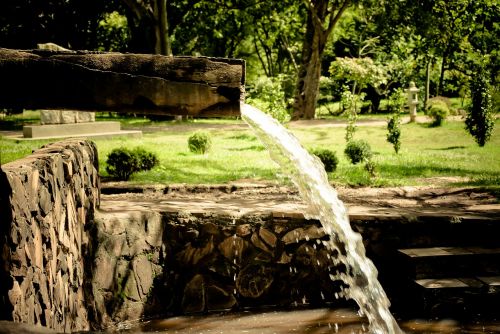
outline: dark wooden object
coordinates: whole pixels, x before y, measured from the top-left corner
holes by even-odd
[[[137,54],[103,53],[83,51],[15,50],[0,48],[0,108],[51,109],[69,109],[91,111],[103,110],[149,114],[184,115],[208,117],[217,116],[239,115],[241,102],[244,95],[245,65],[244,60],[200,57],[173,57],[158,55]]]

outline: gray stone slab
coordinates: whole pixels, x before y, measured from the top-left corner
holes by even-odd
[[[84,123],[62,124],[32,125],[23,127],[23,136],[26,138],[58,138],[70,136],[91,135],[96,134],[120,132],[120,122],[107,121],[105,122],[92,122]]]

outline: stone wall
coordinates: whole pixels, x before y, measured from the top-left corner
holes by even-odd
[[[270,305],[285,307],[297,305],[323,305],[334,302],[338,305],[344,303],[335,297],[340,290],[341,284],[330,279],[330,274],[342,269],[333,265],[332,254],[326,250],[322,241],[329,239],[320,226],[319,222],[290,217],[274,217],[270,214],[235,217],[209,214],[197,215],[148,211],[136,211],[132,208],[101,211],[96,214],[95,254],[94,275],[92,279],[94,302],[91,306],[98,324],[104,327],[111,326],[121,321],[178,314],[200,313],[224,310],[242,310],[248,307],[259,307]]]
[[[0,177],[1,187],[0,193],[1,247],[2,251],[0,273],[2,282],[1,286],[0,315],[1,319],[46,326],[59,331],[66,331],[84,330],[89,328],[84,289],[87,256],[89,252],[89,241],[86,229],[93,219],[95,210],[99,203],[99,188],[97,150],[92,142],[80,140],[69,140],[44,146],[27,157],[2,166]]]

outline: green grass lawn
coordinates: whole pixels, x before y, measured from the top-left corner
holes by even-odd
[[[443,126],[433,128],[423,124],[406,124],[402,126],[402,146],[399,154],[395,154],[391,145],[386,140],[386,129],[382,126],[359,126],[354,138],[367,140],[372,147],[376,169],[376,177],[372,177],[364,170],[363,165],[351,165],[343,154],[345,145],[344,136],[345,128],[316,126],[300,127],[293,127],[293,131],[306,148],[327,148],[335,151],[339,159],[338,171],[328,174],[334,184],[383,186],[432,184],[432,177],[464,177],[469,180],[454,185],[473,185],[499,188],[500,182],[500,121],[497,120],[496,127],[490,142],[483,148],[477,146],[473,139],[464,129],[463,122],[445,122]],[[161,164],[148,172],[142,172],[132,175],[131,182],[140,183],[223,183],[242,179],[275,180],[279,170],[269,157],[268,153],[249,128],[237,128],[209,129],[213,142],[212,150],[208,154],[202,155],[193,154],[188,150],[187,139],[200,125],[220,123],[220,120],[175,123],[169,122],[154,123],[167,127],[165,132],[144,133],[142,139],[119,137],[112,139],[95,139],[99,152],[100,174],[106,177],[105,165],[106,157],[112,149],[123,146],[130,148],[140,146],[157,154]],[[1,139],[1,164],[20,158],[49,141],[16,141],[8,139]],[[123,124],[130,126],[142,122],[150,122],[139,119],[129,119]],[[222,122],[229,125],[241,124],[241,121],[232,120]],[[177,127],[178,123],[187,126]]]
[[[463,122],[447,122],[441,127],[429,127],[423,124],[406,124],[402,126],[402,145],[399,155],[395,153],[391,145],[385,140],[386,132],[385,127],[359,127],[354,138],[367,140],[370,144],[374,153],[373,159],[376,165],[377,174],[376,178],[371,178],[361,165],[351,165],[342,153],[345,146],[344,135],[344,129],[339,129],[326,131],[319,129],[307,129],[296,131],[296,134],[306,146],[311,145],[335,150],[340,161],[337,171],[329,176],[336,183],[354,185],[372,185],[377,186],[425,184],[429,182],[428,178],[439,177],[466,177],[471,179],[466,184],[500,186],[500,138],[499,121],[497,121],[495,130],[491,140],[484,148],[478,147],[471,136],[465,132]]]

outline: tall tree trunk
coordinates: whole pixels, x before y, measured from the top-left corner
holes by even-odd
[[[428,101],[430,97],[430,69],[432,62],[431,58],[427,60],[426,71],[425,92],[424,101],[424,110],[427,110]]]
[[[156,39],[155,48],[155,53],[165,55],[172,55],[168,32],[167,7],[167,0],[154,0],[154,7],[153,11],[155,26],[155,41]]]
[[[315,116],[315,112],[319,87],[319,81],[321,73],[321,61],[326,43],[334,27],[350,3],[350,0],[344,0],[336,7],[327,0],[303,0],[308,9],[308,17],[305,36],[303,44],[302,59],[299,70],[297,80],[292,119],[313,119]]]
[[[308,24],[307,29],[310,32],[305,35],[313,37],[304,41],[302,57],[302,63],[299,71],[296,94],[294,104],[294,113],[292,119],[313,119],[315,116],[315,112],[317,100],[317,96],[319,91],[319,81],[321,73],[321,59],[324,48],[320,34],[314,27],[312,24]]]
[[[442,94],[444,82],[444,76],[448,62],[449,50],[446,50],[444,54],[443,55],[441,70],[439,82],[436,93],[436,94],[438,97],[441,93]]]

